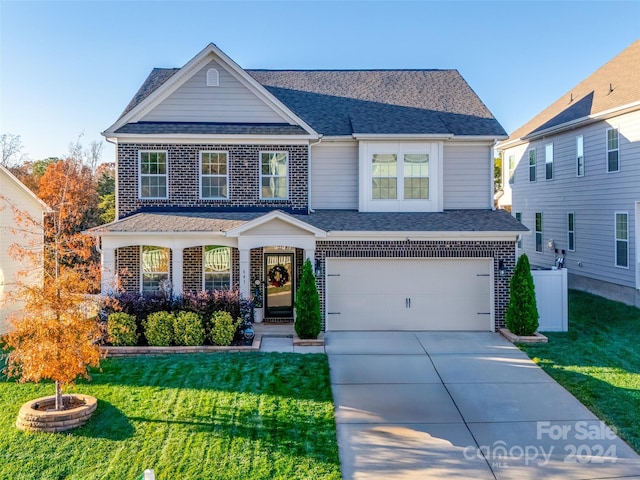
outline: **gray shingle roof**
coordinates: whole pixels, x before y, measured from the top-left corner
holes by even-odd
[[[526,232],[527,228],[504,210],[452,210],[434,213],[363,213],[355,211],[333,210],[321,210],[308,215],[293,215],[294,218],[325,231],[342,232],[374,231],[389,232],[415,232],[419,231],[430,232],[442,231],[459,232]],[[257,212],[245,213],[217,212],[181,212],[177,213],[139,213],[113,223],[91,229],[95,233],[176,232],[225,232],[265,215]]]
[[[506,132],[462,77],[456,70],[247,70],[245,71],[316,131],[325,135],[378,134],[440,134],[506,136]],[[180,69],[156,69],[152,71],[125,110],[123,116],[151,94]],[[151,133],[149,124],[145,133]]]
[[[303,135],[307,133],[303,128],[295,125],[283,124],[267,124],[247,123],[243,124],[233,123],[184,122],[138,122],[136,123],[129,123],[116,130],[116,133],[145,134],[244,134],[273,135]]]

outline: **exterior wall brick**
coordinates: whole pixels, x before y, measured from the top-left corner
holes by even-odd
[[[307,176],[308,168],[308,151],[306,145],[254,145],[201,144],[191,145],[133,144],[121,143],[117,149],[118,184],[117,212],[120,219],[136,212],[142,208],[159,208],[166,207],[177,208],[238,207],[286,208],[306,211],[308,204]],[[200,151],[226,151],[229,155],[229,200],[201,200],[199,189],[199,167]],[[139,198],[139,157],[137,153],[142,150],[167,151],[168,173],[168,199],[152,200],[143,200]],[[287,151],[289,155],[288,174],[289,199],[285,200],[260,200],[260,151]]]

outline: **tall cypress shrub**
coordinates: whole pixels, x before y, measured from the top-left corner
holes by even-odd
[[[303,339],[316,339],[321,330],[321,315],[319,297],[311,262],[308,258],[303,265],[302,274],[299,286],[296,295],[295,307],[296,311],[295,330],[299,337]]]
[[[512,277],[510,281],[510,299],[505,318],[507,328],[514,334],[524,336],[533,335],[539,326],[539,316],[537,308],[533,278],[531,274],[529,261],[526,254],[522,254],[518,260]]]

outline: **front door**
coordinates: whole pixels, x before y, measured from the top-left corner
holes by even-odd
[[[291,253],[265,253],[265,269],[266,275],[265,282],[266,286],[265,317],[293,317],[294,287],[293,281],[294,277],[294,255]]]

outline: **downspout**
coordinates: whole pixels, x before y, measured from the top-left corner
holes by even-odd
[[[307,184],[308,206],[308,213],[314,213],[314,211],[311,207],[311,147],[320,144],[322,141],[322,135],[320,135],[317,142],[308,144],[307,177]]]

